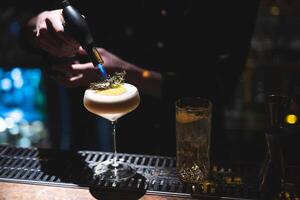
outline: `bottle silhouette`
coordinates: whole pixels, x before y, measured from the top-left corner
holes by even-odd
[[[269,119],[269,125],[267,130],[265,134],[267,148],[265,160],[262,166],[260,173],[260,182],[259,188],[262,200],[274,200],[279,198],[281,193],[285,178],[285,166],[283,152],[283,142],[284,140],[282,132],[282,126],[285,113],[289,104],[290,98],[285,96],[273,95],[269,95],[267,101],[267,108]]]

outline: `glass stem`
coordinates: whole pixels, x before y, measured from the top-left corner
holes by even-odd
[[[117,160],[117,156],[116,141],[116,125],[117,121],[116,120],[111,122],[112,124],[112,128],[113,128],[112,132],[113,138],[113,164],[111,164],[115,167],[119,166],[118,165]]]

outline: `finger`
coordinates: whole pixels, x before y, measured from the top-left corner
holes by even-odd
[[[83,75],[82,74],[79,74],[75,75],[67,77],[57,76],[56,76],[52,78],[61,84],[64,85],[68,87],[76,87],[81,85],[83,83],[81,83],[83,79]]]
[[[54,31],[55,29],[55,32],[64,32],[64,28],[62,22],[63,21],[59,18],[54,16],[51,16],[46,19],[46,23],[50,23],[53,28]]]
[[[74,82],[78,80],[83,78],[83,74],[77,74],[77,75],[70,77],[69,80],[70,82]]]
[[[86,50],[85,52],[85,48],[84,50],[82,46],[81,45],[78,49],[77,53],[81,55],[87,55]]]
[[[38,21],[36,25],[36,36],[39,37],[41,33],[41,30],[43,30],[47,31],[47,27],[46,22],[43,21],[43,22]]]
[[[77,72],[83,72],[83,71],[96,69],[92,63],[90,62],[86,63],[80,64],[72,64],[71,66],[72,70],[76,71]]]
[[[87,70],[92,70],[96,69],[93,65],[92,63],[86,63],[82,64],[78,64],[64,65],[56,65],[52,66],[52,69],[58,71],[62,72],[67,73],[77,74],[85,72]]]

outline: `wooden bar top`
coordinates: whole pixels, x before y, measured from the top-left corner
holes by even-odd
[[[88,189],[71,188],[51,186],[37,185],[18,183],[0,182],[0,200],[97,200],[93,196]],[[141,200],[183,200],[187,198],[173,197],[153,195],[146,194],[136,199]],[[126,195],[120,195],[119,197],[107,198],[99,198],[99,200],[115,199],[126,200],[134,200],[134,198],[127,198]],[[188,198],[190,200],[192,198]]]

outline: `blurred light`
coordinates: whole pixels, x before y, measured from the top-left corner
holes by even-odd
[[[0,124],[0,143],[9,142],[7,143],[27,147],[28,147],[34,143],[40,142],[40,139],[46,137],[47,132],[45,131],[45,127],[42,120],[43,120],[44,114],[43,106],[45,102],[44,92],[40,87],[42,76],[42,71],[38,68],[25,69],[24,67],[14,66],[9,70],[5,70],[4,67],[0,68],[0,91],[2,91],[0,106],[1,111]],[[15,34],[18,34],[17,25],[19,24],[14,24],[17,26],[13,27]]]
[[[167,10],[163,9],[161,11],[161,15],[163,16],[167,16],[168,14]]]
[[[33,135],[33,131],[32,133],[30,126],[28,122],[24,122],[26,123],[21,123],[20,126],[20,132],[23,136],[28,137],[32,136]]]
[[[3,118],[0,117],[0,132],[1,132],[5,131],[7,127],[6,128],[6,123]]]
[[[150,74],[151,73],[147,70],[144,70],[142,74],[142,77],[145,78],[149,78]]]
[[[26,148],[31,146],[31,142],[29,138],[25,137],[22,137],[19,141],[19,146],[22,147]]]
[[[12,87],[12,83],[10,79],[9,78],[5,78],[1,80],[1,89],[3,89],[5,91],[9,91]]]
[[[280,10],[278,6],[272,6],[270,9],[270,14],[273,16],[279,16],[280,14]]]
[[[24,71],[23,72],[23,76],[26,81],[27,79],[27,81],[32,88],[36,88],[39,87],[40,82],[41,78],[41,70],[39,69],[29,69]]]
[[[287,115],[285,121],[286,119],[286,123],[290,124],[294,124],[297,123],[297,119],[298,120],[296,115],[292,114],[289,114]]]
[[[14,87],[17,88],[22,88],[22,87],[24,84],[24,82],[22,78],[14,80]]]
[[[125,35],[129,37],[133,35],[134,32],[132,28],[130,27],[126,27],[125,30]]]
[[[18,109],[14,109],[16,110],[12,110],[12,111],[8,113],[8,117],[12,118],[14,122],[19,122],[22,118],[23,120],[24,113],[20,110]]]
[[[22,78],[22,73],[20,68],[14,68],[13,70],[12,68],[11,75],[11,76],[13,80],[17,80]]]
[[[31,128],[33,132],[39,132],[43,131],[44,127],[42,122],[40,121],[36,121],[32,122],[32,127]]]
[[[7,128],[9,129],[13,127],[15,125],[13,119],[9,117],[8,117],[4,119],[6,123]]]
[[[162,41],[158,41],[157,44],[158,49],[159,48],[163,48],[164,47],[164,43]]]
[[[22,76],[22,72],[20,68],[14,68],[13,70],[12,68],[11,75],[11,76],[14,82],[14,87],[17,88],[21,88],[23,86],[24,82]]]
[[[19,126],[17,126],[16,123],[13,127],[8,129],[8,132],[12,135],[18,135],[20,133]]]
[[[21,27],[19,22],[17,21],[15,21],[11,23],[9,27],[10,32],[15,36],[16,36],[20,33]]]
[[[29,126],[23,126],[21,127],[20,128],[20,132],[22,136],[26,137],[30,138],[29,137],[33,136],[33,132],[31,130]]]

